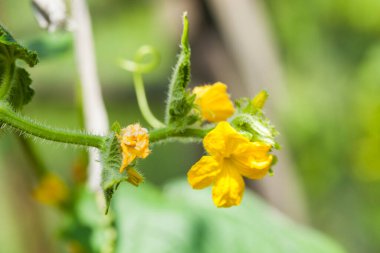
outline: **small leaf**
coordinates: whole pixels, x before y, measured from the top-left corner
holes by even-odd
[[[0,99],[5,99],[17,110],[19,110],[30,101],[34,93],[30,86],[32,81],[29,76],[28,72],[24,69],[16,66],[16,60],[20,59],[26,62],[31,67],[38,63],[38,59],[36,53],[27,49],[16,42],[7,30],[0,25]]]
[[[121,126],[119,122],[117,121],[115,121],[112,125],[111,127],[112,131],[118,134],[119,134],[121,130]]]
[[[114,193],[122,181],[125,181],[129,178],[124,174],[120,173],[119,170],[122,159],[120,147],[116,134],[112,133],[107,139],[104,147],[101,151],[102,163],[103,170],[102,171],[102,180],[101,184],[104,194],[106,201],[106,213],[108,212],[109,206]]]
[[[0,54],[3,54],[8,53],[7,57],[11,62],[15,62],[16,59],[20,59],[24,61],[31,67],[32,67],[38,63],[38,61],[37,54],[34,52],[29,50],[17,43],[11,35],[4,27],[0,25]]]
[[[173,72],[170,83],[167,103],[165,123],[166,123],[175,127],[180,131],[180,129],[193,123],[198,120],[197,116],[191,112],[194,107],[194,102],[195,96],[191,92],[186,89],[190,81],[191,69],[191,64],[190,60],[191,52],[188,40],[189,25],[187,15],[187,13],[184,13],[183,20],[183,30],[181,42],[181,51],[178,57],[178,60]]]
[[[17,67],[14,74],[12,82],[12,86],[10,95],[8,98],[9,103],[13,106],[14,109],[18,110],[22,108],[22,106],[23,106],[30,102],[34,94],[34,90],[30,88],[32,81],[30,77],[28,72],[25,69]]]

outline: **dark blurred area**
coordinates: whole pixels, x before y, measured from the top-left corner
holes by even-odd
[[[137,121],[147,126],[139,111],[134,93],[131,74],[118,67],[118,60],[125,58],[131,59],[141,45],[148,44],[154,46],[161,54],[161,64],[156,70],[144,76],[149,102],[156,115],[163,117],[168,80],[176,60],[181,29],[181,16],[183,11],[188,10],[190,20],[192,55],[192,85],[222,81],[228,84],[233,98],[253,95],[263,89],[267,89],[270,95],[266,111],[281,133],[282,150],[278,154],[280,160],[274,169],[276,174],[252,186],[271,203],[294,219],[316,228],[338,241],[350,252],[380,252],[380,74],[379,70],[380,62],[380,2],[376,0],[329,0],[291,1],[271,0],[265,1],[251,0],[231,1],[223,0],[185,1],[163,0],[126,1],[118,0],[107,1],[93,0],[89,2],[92,16],[99,74],[111,123],[117,119],[123,126]],[[25,114],[49,124],[66,128],[82,127],[75,90],[78,79],[74,60],[71,34],[60,32],[51,35],[40,29],[34,19],[29,1],[2,0],[0,4],[0,21],[23,44],[39,52],[41,62],[29,71],[33,80],[34,99],[24,110]],[[55,243],[46,240],[55,230],[56,213],[35,203],[30,197],[34,177],[28,169],[28,162],[15,135],[2,133],[0,143],[0,191],[3,195],[0,204],[1,227],[0,236],[0,252],[52,252]],[[165,144],[165,148],[156,148],[150,157],[139,164],[147,180],[159,186],[173,179],[185,177],[186,172],[203,152],[200,144]],[[75,165],[80,150],[44,142],[32,144],[38,150],[45,166],[70,181],[70,169]],[[30,233],[35,227],[41,227],[41,231]]]

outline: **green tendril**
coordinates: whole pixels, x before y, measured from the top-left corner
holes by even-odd
[[[133,73],[133,78],[135,90],[139,107],[145,120],[154,128],[161,128],[166,126],[154,116],[150,109],[146,96],[142,74],[150,72],[155,68],[156,68],[159,62],[159,55],[157,51],[153,47],[147,46],[142,46],[137,52],[134,58],[135,61],[126,60],[122,61],[120,65],[124,69]],[[150,58],[150,61],[143,63],[145,58]]]

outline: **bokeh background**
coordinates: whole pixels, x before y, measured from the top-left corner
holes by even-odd
[[[275,169],[275,176],[249,185],[273,206],[297,222],[315,228],[341,244],[349,252],[380,252],[380,40],[380,2],[376,0],[288,0],[249,0],[230,1],[226,0],[142,0],[138,1],[114,0],[109,1],[91,0],[89,4],[92,16],[98,68],[110,121],[118,120],[123,126],[138,121],[143,125],[147,125],[138,110],[131,75],[118,67],[118,59],[131,58],[140,46],[146,44],[154,46],[161,54],[161,65],[151,73],[144,76],[149,100],[156,115],[162,117],[169,76],[175,63],[181,29],[181,15],[184,10],[189,11],[192,53],[192,85],[222,81],[228,84],[233,98],[253,95],[262,89],[267,89],[270,95],[266,111],[279,130],[282,149],[278,154],[280,160]],[[78,79],[73,52],[71,34],[62,32],[49,34],[38,27],[29,1],[1,0],[0,5],[0,20],[17,39],[25,45],[39,51],[40,63],[30,71],[36,93],[32,102],[24,108],[24,113],[50,124],[67,128],[77,128],[82,126],[75,89]],[[36,203],[30,196],[35,180],[19,139],[15,135],[2,133],[0,141],[0,218],[0,252],[55,252],[58,242],[50,239],[55,236],[59,215],[53,210]],[[151,156],[140,165],[148,181],[159,188],[177,178],[184,178],[186,172],[202,153],[201,145],[170,144],[155,149]],[[48,143],[34,143],[40,162],[69,182],[76,167],[83,164],[81,150]]]

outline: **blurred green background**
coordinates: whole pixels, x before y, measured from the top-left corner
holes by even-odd
[[[271,185],[272,190],[281,197],[284,204],[278,205],[287,215],[321,231],[337,241],[349,252],[380,252],[380,59],[380,2],[376,0],[302,0],[235,1],[235,8],[246,5],[252,8],[252,17],[262,17],[259,23],[249,24],[249,12],[223,13],[227,6],[226,1],[196,1],[150,0],[138,1],[114,0],[110,1],[90,0],[90,5],[93,22],[98,68],[110,121],[118,120],[123,126],[137,121],[147,125],[139,113],[130,74],[117,67],[118,59],[131,58],[141,45],[148,44],[156,47],[161,54],[160,68],[145,76],[148,97],[154,112],[162,118],[167,84],[178,50],[182,11],[189,10],[193,66],[192,85],[217,81],[237,81],[230,83],[233,97],[257,92],[260,87],[269,87],[269,112],[280,132],[283,145],[282,157],[286,156],[286,164],[280,158],[277,177],[287,189],[293,181],[299,186],[300,194],[282,196],[279,186]],[[70,33],[49,34],[39,28],[34,18],[29,1],[2,0],[0,4],[0,20],[22,44],[39,51],[41,62],[30,71],[36,93],[32,102],[24,108],[24,113],[49,124],[69,128],[81,127],[80,116],[77,110],[75,88],[78,81]],[[16,137],[2,132],[0,142],[0,191],[2,195],[0,205],[1,228],[0,237],[0,252],[54,252],[58,242],[50,240],[56,232],[59,214],[48,208],[36,204],[29,196],[35,180]],[[202,153],[201,144],[169,144],[156,148],[149,158],[139,164],[148,182],[160,187],[176,178],[184,178],[186,172]],[[265,65],[267,77],[281,73],[281,82],[274,84],[269,79],[251,80],[244,78],[244,66],[264,74],[257,65],[240,62],[239,49],[244,48],[243,42],[235,47],[231,41],[239,41],[227,31],[229,18],[235,18],[243,24],[234,29],[244,29],[247,38],[256,31],[262,29],[269,35],[270,47],[266,43],[252,46],[275,56],[276,62],[270,65],[258,56],[257,61]],[[44,142],[34,144],[46,166],[70,182],[71,170],[78,161],[80,150]],[[265,184],[273,178],[268,178],[261,184],[252,186],[265,196]],[[278,177],[283,173],[291,175],[290,171],[295,175],[292,182]],[[301,203],[301,207],[293,213],[286,210],[291,210],[294,202]],[[267,201],[275,206],[277,202],[268,196]],[[256,54],[247,47],[246,55]],[[266,42],[260,36],[253,41]],[[294,213],[302,213],[301,218]]]

